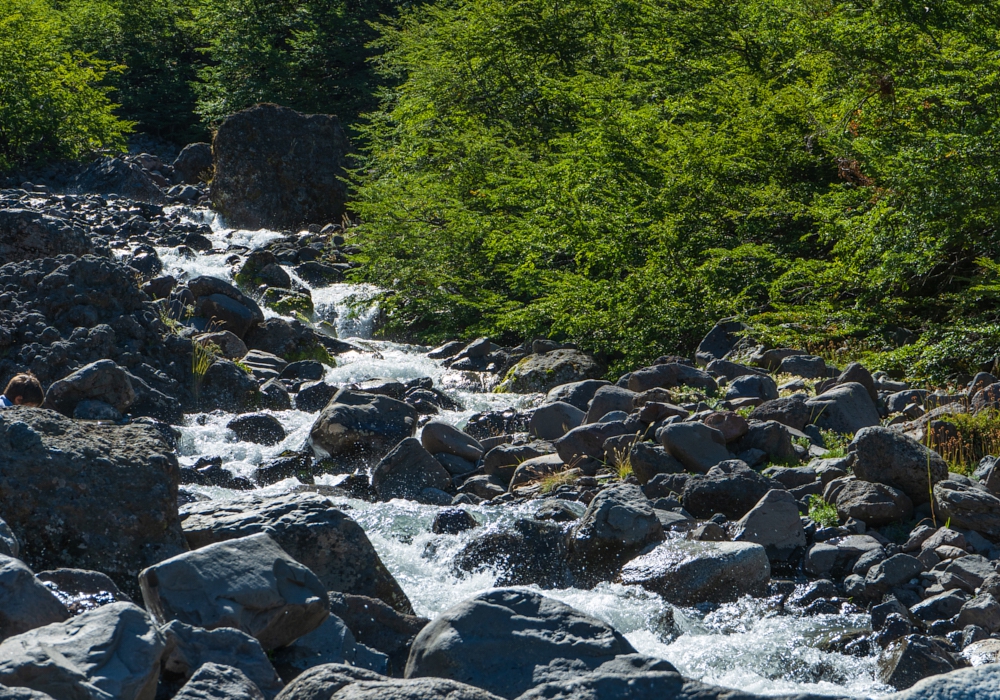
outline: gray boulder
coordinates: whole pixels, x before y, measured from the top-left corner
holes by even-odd
[[[811,408],[807,404],[807,397],[803,394],[793,394],[793,395],[764,402],[752,410],[748,417],[751,420],[767,421],[772,420],[800,431],[812,420],[814,414]]]
[[[202,381],[200,389],[196,394],[198,401],[198,408],[203,411],[220,410],[238,413],[242,413],[255,407],[259,403],[260,397],[258,383],[253,376],[229,360],[217,359],[208,368]]]
[[[925,678],[955,670],[957,664],[945,646],[932,638],[915,635],[909,635],[893,642],[883,651],[878,661],[878,680],[897,689],[906,689]]]
[[[388,656],[356,642],[354,635],[344,622],[335,615],[330,615],[319,627],[286,646],[272,652],[274,666],[285,680],[290,680],[305,671],[318,665],[334,663],[345,663],[356,667],[369,669],[385,676],[388,672]]]
[[[669,454],[664,447],[644,442],[635,442],[629,452],[628,457],[633,473],[640,484],[645,485],[658,474],[684,473],[685,469],[683,464]]]
[[[863,428],[880,425],[880,417],[875,405],[864,386],[853,382],[836,386],[813,398],[808,399],[804,402],[810,411],[811,422],[821,428],[831,430],[838,433],[853,435]]]
[[[725,399],[730,400],[742,398],[754,398],[763,401],[779,399],[777,384],[769,375],[749,374],[734,378],[726,389]]]
[[[884,700],[978,700],[989,697],[996,692],[996,688],[1000,685],[1000,664],[994,664],[951,671],[921,680],[908,689],[891,695],[883,696]]]
[[[849,446],[849,453],[853,455],[853,466],[855,474],[859,480],[885,484],[903,491],[915,505],[927,503],[932,485],[949,477],[947,463],[935,452],[909,437],[882,427],[869,427],[858,432]]]
[[[164,204],[166,199],[163,193],[150,176],[139,164],[115,157],[105,157],[95,161],[73,179],[70,184],[70,191],[79,193],[114,194],[133,200],[158,204]]]
[[[742,339],[741,333],[750,330],[745,324],[737,321],[721,321],[712,328],[698,345],[695,356],[697,363],[704,365],[710,363],[714,360],[721,360],[734,350],[740,346]]]
[[[908,582],[919,575],[923,568],[921,562],[915,557],[905,554],[897,554],[876,564],[870,569],[865,577],[865,595],[871,599],[877,599],[892,588]]]
[[[829,376],[825,360],[821,357],[805,355],[792,355],[782,359],[776,371],[780,374],[790,374],[794,376],[810,379],[816,379]]]
[[[192,549],[265,532],[284,550],[318,576],[326,590],[369,596],[381,599],[401,613],[413,614],[412,606],[397,582],[385,567],[364,531],[354,520],[336,508],[327,498],[314,494],[292,494],[270,498],[248,495],[225,501],[212,501],[189,504],[183,508],[183,531]]]
[[[56,257],[60,255],[70,254],[80,256],[95,252],[92,243],[83,231],[58,218],[25,208],[2,208],[0,212],[0,265],[22,261]]]
[[[412,436],[416,427],[416,410],[404,402],[380,395],[341,389],[336,393],[317,418],[310,431],[310,443],[314,452],[320,457],[362,455],[370,461],[376,461],[403,440]]]
[[[69,618],[69,613],[63,604],[51,591],[36,578],[30,569],[18,560],[5,556],[0,556],[0,641],[45,625],[64,621]]]
[[[742,542],[718,542],[687,540],[671,540],[659,545],[651,551],[625,564],[619,578],[620,582],[627,585],[638,585],[662,596],[675,605],[693,605],[706,602],[720,603],[733,601],[745,595],[763,595],[772,572],[765,548],[758,544]]]
[[[524,586],[533,585],[543,588],[564,588],[572,586],[576,581],[568,563],[569,553],[565,529],[557,523],[521,518],[506,526],[497,526],[486,528],[463,547],[453,560],[456,575],[488,569],[498,573],[494,586]]]
[[[549,454],[526,460],[517,466],[508,487],[511,491],[522,485],[540,480],[547,476],[566,470],[568,468],[557,454]]]
[[[589,423],[595,423],[608,413],[621,411],[627,414],[633,410],[633,403],[636,393],[617,386],[601,386],[596,392],[589,405],[584,422]]]
[[[202,142],[187,144],[175,159],[172,165],[175,174],[181,183],[194,185],[210,179],[203,177],[210,172],[213,166],[213,160],[211,144]]]
[[[172,558],[144,570],[139,576],[145,605],[162,624],[174,619],[211,629],[222,627],[235,627],[258,639],[265,651],[286,645],[319,626],[329,614],[325,588],[313,573],[293,559],[266,534],[259,534],[210,545]]]
[[[911,499],[901,491],[881,483],[853,480],[846,483],[837,494],[835,502],[838,514],[843,519],[854,518],[863,522],[870,527],[879,527],[901,520],[909,520],[913,513],[913,505]]]
[[[668,389],[683,385],[701,389],[707,392],[714,392],[718,387],[714,379],[705,371],[686,365],[678,363],[666,363],[640,369],[628,375],[627,384],[628,389],[635,392],[643,392],[657,387]]]
[[[18,558],[20,551],[20,544],[17,538],[6,522],[0,519],[0,555]]]
[[[183,688],[175,695],[173,700],[215,700],[223,698],[227,700],[264,700],[264,696],[258,688],[240,671],[234,668],[213,663],[207,663],[200,668]]]
[[[975,531],[994,539],[1000,538],[1000,499],[987,491],[956,481],[944,480],[934,484],[933,491],[936,508],[943,518],[950,519],[952,526]]]
[[[689,470],[704,473],[717,464],[732,457],[726,447],[725,438],[721,432],[702,423],[691,422],[669,424],[657,430],[656,438],[672,456],[684,465]]]
[[[836,377],[836,384],[857,383],[865,387],[865,388],[873,402],[877,405],[878,401],[878,393],[876,388],[874,379],[869,371],[856,361],[848,364],[842,372]]]
[[[500,700],[498,696],[476,687],[451,680],[435,678],[419,678],[417,679],[388,679],[381,681],[362,681],[351,684],[338,691],[334,697],[338,700]]]
[[[800,518],[797,504],[793,496],[786,490],[774,489],[767,492],[753,508],[736,523],[732,533],[732,540],[736,542],[752,542],[764,547],[769,559],[774,560],[787,560],[794,551],[806,547],[806,538]]]
[[[614,422],[585,424],[571,430],[555,442],[557,452],[562,461],[571,468],[580,468],[584,474],[593,475],[602,464],[604,457],[604,444],[607,439],[628,433],[625,423],[618,421]]]
[[[722,462],[729,470],[714,469],[707,474],[692,476],[686,480],[682,493],[682,502],[686,510],[698,518],[708,518],[717,513],[721,513],[730,519],[735,520],[741,518],[753,508],[768,491],[781,487],[780,482],[769,479],[750,469],[742,461]]]
[[[124,413],[132,404],[136,398],[128,373],[111,360],[99,360],[80,369],[51,385],[46,393],[44,407],[57,411],[70,417],[79,403],[85,400],[101,401],[111,406],[120,413]]]
[[[52,624],[9,638],[0,644],[0,683],[10,686],[20,686],[46,693],[59,700],[153,700],[160,671],[160,661],[166,645],[149,614],[131,603],[114,603],[79,615],[64,622]]]
[[[56,700],[46,693],[45,693],[22,687],[12,688],[5,686],[0,686],[0,700]]]
[[[264,315],[257,302],[228,282],[218,278],[209,276],[201,276],[190,280],[186,285],[195,298],[194,311],[195,315],[206,320],[212,330],[228,330],[241,339],[252,329],[264,322]]]
[[[469,684],[506,698],[514,698],[537,684],[593,669],[617,656],[636,652],[622,635],[606,624],[559,602],[528,591],[501,589],[484,593],[448,609],[422,630],[413,643],[405,674],[406,678],[430,677],[445,678]]]
[[[585,413],[588,408],[589,403],[599,388],[611,384],[606,380],[588,379],[559,385],[549,390],[546,397],[546,402],[565,402]]]
[[[526,393],[547,392],[561,385],[591,379],[598,379],[603,373],[601,366],[589,355],[575,349],[558,349],[541,354],[529,354],[512,367],[498,387],[497,391],[517,393]]]
[[[432,454],[443,453],[454,455],[475,463],[483,456],[484,451],[483,447],[478,441],[449,424],[438,421],[431,421],[424,425],[421,434],[421,443],[428,453]]]
[[[387,655],[389,659],[389,674],[399,676],[403,673],[413,640],[420,630],[429,623],[428,619],[408,614],[399,613],[381,600],[364,596],[330,592],[329,597],[332,614],[341,618],[353,634],[357,642]]]
[[[362,669],[343,664],[325,664],[313,668],[298,676],[290,682],[278,697],[278,700],[330,700],[339,690],[356,682],[363,681],[381,681],[386,680],[384,676],[366,669]]]
[[[975,625],[984,629],[991,634],[1000,629],[1000,604],[989,592],[977,596],[963,605],[958,615],[957,626],[963,628],[968,625]]]
[[[393,448],[378,464],[373,471],[371,480],[372,486],[379,498],[386,501],[396,498],[411,500],[421,500],[421,492],[426,489],[448,490],[451,486],[451,474],[414,438],[406,438]]]
[[[264,413],[242,415],[228,422],[226,428],[234,432],[239,441],[267,445],[278,445],[286,436],[284,428],[274,416]]]
[[[529,422],[529,435],[545,440],[556,440],[583,423],[586,415],[582,410],[566,402],[558,401],[541,406],[533,412]]]

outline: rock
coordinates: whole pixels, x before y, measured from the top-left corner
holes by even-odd
[[[557,454],[549,454],[526,460],[517,466],[509,484],[509,490],[513,491],[519,486],[540,480],[547,476],[567,470],[568,468]]]
[[[643,392],[658,387],[668,389],[683,385],[701,389],[711,393],[717,390],[717,385],[714,379],[704,371],[687,365],[672,362],[644,368],[628,374],[627,389],[636,392]]]
[[[733,466],[731,473],[720,471],[688,478],[683,488],[682,499],[685,509],[698,518],[708,518],[716,513],[720,513],[733,520],[740,519],[750,511],[768,491],[781,486],[778,482],[769,479],[750,469],[741,462],[732,462]]]
[[[358,642],[389,656],[389,674],[402,676],[412,642],[416,635],[430,621],[425,618],[397,612],[381,600],[364,596],[331,592],[329,596],[332,614],[342,619],[351,631]]]
[[[845,567],[853,567],[854,563],[862,556],[873,551],[882,551],[882,546],[879,541],[868,535],[849,535],[844,537],[832,538],[823,542],[814,543],[807,551],[804,563],[804,568],[807,573],[817,576],[843,575]]]
[[[905,583],[918,576],[923,568],[919,560],[912,556],[905,554],[897,554],[873,566],[868,572],[865,578],[866,593],[870,599],[880,597],[890,589]]]
[[[65,607],[72,616],[115,602],[132,602],[129,596],[122,592],[110,578],[102,573],[75,569],[56,569],[56,570],[40,572],[36,577]]]
[[[339,221],[344,209],[346,185],[342,180],[349,144],[337,118],[330,115],[304,115],[287,108],[271,104],[260,104],[231,115],[220,126],[213,141],[214,175],[211,184],[211,196],[214,205],[231,227],[253,229],[294,229],[309,223]]]
[[[258,385],[254,377],[233,363],[227,360],[217,359],[207,368],[198,396],[200,409],[204,411],[221,410],[229,412],[242,413],[258,404],[259,394]]]
[[[83,231],[73,227],[61,219],[28,209],[14,208],[1,208],[0,213],[0,265],[15,262],[47,258],[54,258],[60,255],[82,255],[95,252],[92,243]]]
[[[797,463],[799,459],[792,442],[792,436],[787,427],[776,421],[762,422],[754,421],[748,424],[745,435],[741,437],[735,450],[741,454],[751,450],[758,450],[766,455],[766,459],[771,462],[782,463]]]
[[[246,335],[245,340],[248,348],[263,351],[282,358],[296,359],[317,354],[342,352],[352,348],[349,344],[321,335],[298,320],[287,320],[283,318],[269,318],[253,327]]]
[[[767,421],[772,420],[800,431],[810,422],[814,414],[808,403],[804,394],[794,394],[787,397],[766,401],[752,410],[748,416],[749,420]]]
[[[621,411],[627,414],[632,411],[635,392],[616,386],[601,386],[595,393],[590,403],[584,421],[586,423],[594,423],[600,421],[602,417],[612,412]]]
[[[991,561],[980,555],[969,555],[954,560],[947,564],[938,576],[938,582],[944,590],[958,588],[970,593],[975,593],[995,571]]]
[[[36,578],[30,569],[17,559],[4,556],[0,558],[0,641],[48,624],[61,622],[69,618],[69,613],[61,601]]]
[[[974,413],[978,413],[984,410],[1000,408],[1000,383],[995,383],[983,387],[972,395],[969,407],[970,412]]]
[[[185,506],[183,512],[184,533],[193,549],[258,533],[267,533],[288,553],[316,574],[327,590],[369,596],[381,599],[403,614],[413,614],[412,606],[399,585],[385,567],[364,531],[355,521],[336,508],[327,498],[313,494],[293,494],[268,498],[255,495],[242,496],[231,500],[195,503]]]
[[[414,438],[406,438],[397,445],[378,463],[372,474],[372,486],[381,500],[389,500],[396,498],[411,500],[420,500],[420,494],[424,489],[431,488],[445,490],[451,487],[451,477],[447,470]]]
[[[343,664],[324,664],[308,670],[290,682],[278,697],[278,700],[330,700],[340,689],[359,681],[378,681],[385,680],[384,676],[369,670],[357,668]]]
[[[862,385],[866,390],[873,403],[877,405],[879,399],[874,379],[869,371],[857,362],[853,362],[848,364],[835,380],[838,385],[850,383],[857,383]]]
[[[1000,679],[1000,666],[993,664],[976,668],[961,669],[926,678],[918,682],[907,690],[883,697],[887,700],[975,700],[988,697],[994,692]],[[978,644],[989,644],[995,640],[988,640]],[[966,653],[970,652],[971,648],[966,649]]]
[[[264,533],[210,545],[169,559],[145,570],[140,575],[140,583],[147,608],[163,623],[174,619],[212,629],[220,627],[235,627],[258,639],[265,650],[284,646],[319,626],[329,614],[325,588],[313,572],[294,560]]]
[[[586,414],[581,410],[567,402],[557,401],[542,406],[534,411],[529,422],[529,435],[545,440],[556,440],[583,423]]]
[[[416,411],[406,403],[384,396],[341,389],[334,396],[316,419],[310,431],[310,443],[314,452],[320,457],[361,455],[372,461],[379,459],[403,440],[412,436],[416,426]]]
[[[230,331],[224,330],[214,332],[198,334],[194,336],[193,340],[204,345],[215,345],[223,357],[230,360],[241,360],[248,352],[248,348],[242,339]]]
[[[948,466],[940,456],[911,438],[882,427],[872,427],[857,432],[848,449],[854,460],[853,466],[855,474],[859,480],[885,484],[903,491],[916,506],[928,502],[931,485],[948,478]]]
[[[656,431],[656,439],[662,444],[669,454],[679,461],[689,470],[704,473],[717,464],[732,457],[725,446],[725,438],[721,432],[702,423],[692,422],[690,423],[675,423],[664,426]]]
[[[604,458],[604,444],[609,438],[627,434],[628,430],[623,422],[616,422],[585,424],[571,430],[555,442],[556,451],[563,462],[571,468],[580,468],[584,474],[593,475],[602,463]]]
[[[948,672],[956,669],[956,663],[943,645],[930,638],[912,635],[893,641],[883,652],[878,661],[878,680],[900,690],[908,688],[918,681],[931,676]]]
[[[836,496],[836,504],[838,515],[843,519],[854,518],[863,522],[870,527],[879,527],[901,520],[906,521],[912,517],[913,505],[909,497],[901,491],[884,484],[853,480],[846,483]]]
[[[200,142],[186,145],[180,152],[172,165],[175,175],[181,183],[196,185],[203,181],[207,182],[211,180],[210,174],[213,166],[213,160],[211,144]]]
[[[187,684],[174,696],[174,700],[214,700],[218,698],[225,698],[229,700],[263,700],[264,696],[258,688],[240,671],[234,668],[212,663],[207,663],[198,670]]]
[[[20,548],[20,543],[6,522],[0,519],[0,555],[16,558],[19,558]]]
[[[660,595],[675,605],[694,605],[706,602],[720,603],[734,601],[745,595],[763,595],[772,572],[764,546],[752,543],[695,541],[691,540],[671,540],[659,545],[651,551],[629,562],[623,567],[618,581],[627,585],[638,585]]]
[[[836,386],[813,398],[808,399],[804,402],[811,412],[811,422],[821,428],[844,434],[852,435],[867,427],[879,426],[881,421],[876,407],[864,386],[853,382]]]
[[[953,590],[931,596],[911,607],[912,616],[926,622],[951,618],[956,616],[969,599],[969,595],[959,590]]]
[[[473,438],[455,428],[449,424],[437,421],[432,421],[425,424],[421,433],[421,443],[428,452],[433,454],[442,453],[451,454],[468,460],[475,463],[483,456],[484,450],[481,444]]]
[[[726,411],[724,412],[713,412],[703,418],[702,422],[709,426],[721,432],[727,445],[745,436],[749,430],[750,426],[745,418],[733,412]]]
[[[559,602],[528,591],[501,589],[484,593],[451,607],[425,627],[414,641],[405,672],[405,678],[432,677],[445,678],[469,684],[507,698],[514,698],[539,683],[590,670],[620,655],[634,653],[634,649],[622,635],[606,624]]]
[[[284,679],[290,680],[312,667],[332,663],[345,663],[384,674],[388,672],[388,657],[357,643],[352,633],[341,619],[335,615],[329,615],[319,627],[287,646],[272,652],[274,665]]]
[[[648,500],[637,485],[630,484],[618,484],[601,490],[594,498],[572,532],[570,542],[571,564],[574,568],[578,579],[597,582],[604,578],[609,578],[626,562],[648,546],[662,541],[664,537],[663,529]]]
[[[166,649],[162,658],[161,686],[177,687],[186,682],[205,664],[218,664],[238,669],[258,688],[265,698],[272,699],[280,692],[284,685],[258,641],[244,632],[228,627],[208,630],[173,620],[159,630],[166,642]]]
[[[1000,537],[1000,498],[986,491],[965,485],[956,481],[944,480],[934,484],[933,491],[936,508],[943,518],[950,519],[953,526],[974,531],[995,539]]]
[[[477,527],[478,523],[472,515],[462,508],[450,508],[441,511],[436,515],[432,524],[432,531],[436,534],[456,534]]]
[[[588,379],[579,381],[562,384],[550,389],[546,397],[546,402],[565,402],[585,413],[593,396],[600,387],[611,385],[607,380]]]
[[[380,681],[360,681],[345,687],[336,693],[337,700],[501,700],[496,695],[466,684],[440,678],[421,678],[419,679],[388,679]]]
[[[757,374],[750,374],[738,377],[731,381],[726,390],[725,399],[730,400],[742,398],[755,398],[763,401],[774,400],[779,398],[777,385],[770,376]]]
[[[520,393],[546,392],[558,386],[573,382],[578,382],[589,379],[596,379],[604,373],[599,364],[590,356],[580,351],[572,349],[559,349],[542,354],[529,354],[512,367],[498,387],[497,391]]]
[[[0,686],[0,700],[56,700],[46,693],[43,693],[26,688],[21,687],[17,688],[11,688],[4,686]]]
[[[281,442],[287,436],[280,422],[273,415],[259,413],[242,415],[230,421],[226,427],[234,433],[239,441],[267,445],[275,445]]]
[[[736,523],[732,535],[732,540],[736,542],[752,542],[764,547],[770,560],[788,560],[796,550],[804,548],[806,544],[805,534],[799,516],[798,506],[793,496],[785,490],[774,489],[767,492],[753,508]]]
[[[716,360],[720,360],[724,358],[741,344],[742,337],[740,333],[751,330],[744,324],[737,321],[721,321],[712,328],[699,344],[696,350],[695,358],[700,364],[704,365]]]
[[[322,381],[317,381],[303,386],[296,395],[294,404],[297,410],[309,412],[316,412],[322,410],[339,390],[337,388]]]
[[[643,442],[636,442],[630,449],[628,457],[633,473],[640,484],[645,485],[658,474],[683,473],[685,469],[683,464],[669,454],[664,447]]]
[[[816,356],[802,355],[791,355],[782,359],[776,371],[779,374],[787,374],[808,379],[816,379],[828,376],[828,370],[824,359]]]
[[[119,412],[125,412],[135,400],[136,396],[126,371],[111,360],[102,360],[90,364],[51,385],[46,393],[44,407],[57,411],[67,416],[71,416],[78,403],[84,400],[98,400],[110,405]]]
[[[154,697],[165,643],[149,615],[136,605],[121,602],[101,607],[59,623],[50,624],[7,639],[0,646],[0,683],[10,686],[21,686],[48,694],[57,700],[150,700]]]
[[[267,409],[275,411],[283,411],[290,410],[292,406],[289,392],[279,380],[271,379],[260,386],[260,395],[261,407]]]
[[[254,326],[263,321],[263,315],[256,303],[245,296],[219,292],[199,297],[195,309],[195,314],[206,320],[211,328],[219,328],[231,331],[238,337],[242,339]]]
[[[0,511],[22,545],[20,555],[34,571],[66,567],[98,570],[108,574],[126,591],[136,591],[135,577],[140,569],[186,549],[177,512],[178,465],[172,447],[158,429],[147,425],[112,426],[77,422],[50,411],[15,407],[0,412]]]
[[[991,634],[1000,629],[1000,605],[992,595],[986,593],[975,597],[963,605],[959,613],[957,623],[960,628],[969,625],[975,625],[984,629]]]
[[[569,553],[564,528],[556,523],[522,518],[507,526],[491,526],[471,540],[456,556],[453,563],[457,573],[479,571],[485,568],[500,572],[494,586],[513,586],[536,585],[542,588],[565,588],[574,584],[574,577],[568,565]]]
[[[105,157],[95,161],[73,179],[69,188],[71,192],[106,195],[116,194],[131,200],[156,204],[164,204],[167,200],[163,193],[150,176],[137,164],[113,157]]]

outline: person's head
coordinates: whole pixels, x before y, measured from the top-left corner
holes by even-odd
[[[31,373],[22,373],[13,377],[8,384],[4,392],[5,396],[14,404],[30,407],[40,407],[44,400],[44,394],[40,381]]]

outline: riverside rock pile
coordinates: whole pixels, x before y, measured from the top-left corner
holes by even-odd
[[[461,430],[441,419],[457,402],[429,378],[326,383],[326,368],[340,352],[361,352],[310,321],[311,289],[341,282],[355,252],[334,225],[281,235],[262,248],[216,248],[189,210],[166,207],[175,180],[194,183],[212,164],[196,144],[169,167],[153,158],[98,163],[77,177],[75,194],[55,194],[34,186],[0,191],[0,381],[30,368],[47,388],[45,408],[7,408],[0,419],[0,699],[392,698],[468,700],[557,698],[748,699],[756,696],[687,679],[670,662],[642,654],[609,624],[536,591],[617,583],[641,587],[672,605],[711,607],[751,597],[764,598],[778,616],[869,614],[872,628],[829,640],[826,650],[877,659],[879,681],[901,691],[896,700],[993,697],[1000,679],[1000,462],[987,457],[972,477],[952,472],[940,454],[924,446],[947,432],[946,416],[997,407],[1000,379],[980,374],[960,393],[925,392],[853,364],[838,368],[798,350],[757,347],[749,329],[721,322],[689,358],[667,357],[608,382],[598,361],[576,348],[543,340],[504,348],[484,338],[423,351],[473,384],[537,396],[529,409],[478,413]],[[496,571],[496,586],[427,619],[419,615],[352,512],[349,498],[377,503],[401,498],[436,508],[435,534],[468,537],[453,561],[454,575]],[[181,466],[175,450],[184,414],[226,411],[234,441],[267,446],[286,439],[279,415],[292,409],[314,415],[301,448],[259,465],[251,478],[230,472],[219,458]],[[157,248],[198,256],[225,256],[233,278],[164,276]],[[483,528],[469,506],[534,514]],[[278,493],[255,489],[289,479],[298,486]],[[337,487],[313,486],[319,474],[340,474]],[[224,499],[209,499],[193,485],[227,489]]]

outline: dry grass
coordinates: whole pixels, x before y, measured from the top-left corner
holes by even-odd
[[[951,471],[971,475],[982,458],[988,455],[1000,455],[1000,411],[988,410],[976,414],[962,413],[942,416],[935,430],[928,426],[926,433],[925,444],[943,457],[948,464]]]

